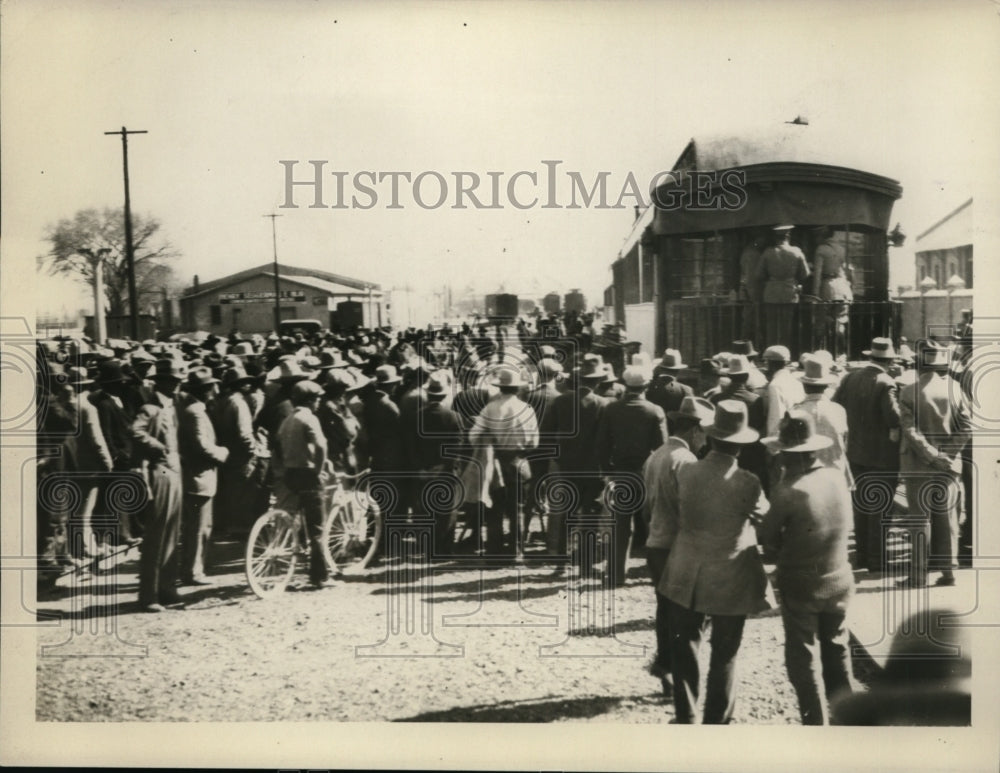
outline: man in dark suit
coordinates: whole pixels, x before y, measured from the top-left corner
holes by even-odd
[[[608,402],[594,393],[594,385],[605,378],[604,369],[594,360],[586,360],[582,366],[571,373],[565,392],[557,397],[544,415],[540,431],[558,446],[558,454],[554,464],[558,482],[565,487],[568,495],[550,503],[547,532],[548,550],[551,555],[565,555],[567,547],[566,517],[579,512],[589,514],[600,511],[597,500],[601,493],[600,466],[598,457],[597,434],[601,414]]]
[[[228,449],[216,443],[215,430],[207,412],[207,403],[217,396],[219,382],[205,366],[190,371],[186,384],[187,397],[182,401],[178,416],[178,442],[182,461],[183,499],[181,526],[181,582],[190,585],[208,585],[212,584],[205,576],[205,555],[212,529],[213,515],[213,500],[217,490],[218,466],[226,462],[229,455]]]
[[[424,489],[435,480],[450,486],[454,481],[456,461],[443,454],[444,447],[461,445],[463,434],[461,422],[457,413],[449,408],[446,402],[451,393],[451,385],[446,371],[437,371],[430,374],[425,385],[425,400],[418,417],[414,447],[414,465]],[[452,515],[460,506],[456,491],[450,500],[453,508],[442,508],[432,513],[435,519],[434,533],[435,555],[445,555],[451,552],[453,542],[452,525]],[[437,497],[425,497],[418,491],[418,502],[422,507],[431,508],[431,501],[444,501]]]
[[[678,376],[687,366],[682,360],[680,352],[674,349],[667,349],[662,358],[655,366],[653,370],[653,380],[646,392],[646,399],[656,405],[660,406],[668,417],[668,429],[673,432],[669,416],[670,413],[678,410],[684,398],[694,394],[692,388],[678,380]]]
[[[874,338],[871,349],[863,352],[870,360],[864,367],[849,372],[841,382],[832,399],[846,409],[848,426],[847,459],[856,484],[853,495],[856,567],[881,572],[885,552],[881,519],[883,513],[872,513],[869,503],[875,500],[891,502],[897,488],[900,458],[900,413],[894,381],[887,371],[895,358],[895,350],[889,338]],[[872,486],[887,489],[888,496],[872,496]]]
[[[126,379],[122,360],[108,359],[98,365],[98,388],[89,398],[96,408],[101,430],[111,455],[113,467],[111,475],[102,477],[96,513],[114,513],[114,508],[108,495],[114,486],[116,479],[115,473],[126,473],[135,469],[137,465],[133,455],[133,440],[131,425],[135,416],[126,400]],[[138,541],[133,538],[133,528],[132,517],[126,512],[115,513],[118,518],[118,539],[120,543]]]
[[[817,433],[811,414],[798,410],[786,414],[779,426],[779,434],[764,441],[770,449],[781,454],[785,475],[772,489],[771,507],[759,531],[765,555],[776,560],[785,636],[785,660],[789,678],[797,695],[803,725],[829,725],[828,700],[841,690],[851,690],[850,673],[849,634],[844,621],[855,583],[848,558],[848,538],[852,521],[850,495],[842,470],[822,465],[816,453],[832,445],[831,438]]]
[[[667,440],[666,418],[662,409],[646,400],[644,394],[649,378],[646,371],[636,366],[628,366],[621,377],[627,391],[622,398],[606,406],[599,421],[597,441],[601,471],[610,476],[620,473],[629,473],[641,479],[642,469],[649,455]],[[638,510],[633,513],[617,513],[616,518],[613,572],[616,587],[625,586],[625,567],[634,516],[641,525],[642,533],[636,535],[637,547],[645,545],[645,523]]]

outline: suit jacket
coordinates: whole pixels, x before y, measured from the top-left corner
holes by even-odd
[[[769,510],[760,529],[760,539],[766,554],[776,557],[778,576],[777,583],[783,597],[806,601],[848,598],[853,588],[853,575],[848,558],[848,536],[853,526],[853,514],[850,493],[842,473],[834,468],[824,467],[818,459],[814,466],[800,474],[787,476],[772,488]]]
[[[739,468],[736,458],[711,450],[704,459],[680,468],[677,473],[679,529],[670,551],[667,567],[661,578],[658,590],[677,604],[701,613],[736,616],[754,614],[770,607],[767,598],[767,579],[759,553],[754,527],[768,510],[768,504],[757,477]]]
[[[643,477],[646,491],[643,512],[649,526],[649,532],[646,543],[648,547],[667,549],[671,547],[679,528],[679,517],[677,473],[682,466],[696,462],[697,458],[685,441],[677,437],[669,437],[666,443],[651,454],[643,468]]]
[[[416,470],[429,470],[438,466],[450,467],[453,463],[451,459],[447,459],[442,456],[442,446],[456,446],[461,444],[464,435],[459,415],[440,401],[428,401],[422,410],[419,420],[419,431],[416,437],[416,453],[414,461]]]
[[[90,395],[90,400],[97,409],[101,430],[112,458],[114,469],[119,471],[132,469],[133,464],[133,435],[131,427],[134,416],[129,415],[123,404],[119,403],[115,397],[100,389]]]
[[[640,394],[628,394],[620,400],[609,403],[605,408],[599,420],[597,442],[602,470],[610,470],[639,472],[649,455],[666,441],[668,433],[663,409],[651,403]]]
[[[80,435],[77,439],[77,469],[83,472],[110,472],[115,466],[108,446],[101,428],[100,417],[97,407],[83,393],[79,400]]]
[[[678,410],[684,397],[693,395],[692,388],[680,382],[672,375],[657,377],[646,391],[646,399],[662,408],[666,412]]]
[[[365,435],[366,448],[372,469],[384,472],[400,472],[404,465],[399,408],[386,393],[380,390],[376,390],[364,400],[362,418]]]
[[[900,413],[893,380],[886,372],[876,365],[871,363],[849,373],[842,380],[833,397],[834,401],[844,406],[847,413],[848,431],[847,458],[851,463],[884,470],[895,470],[899,468],[900,458],[899,441],[890,437],[891,430],[898,430],[900,426]]]
[[[949,376],[932,372],[920,374],[918,381],[902,388],[898,397],[901,415],[902,437],[900,448],[900,470],[904,472],[919,471],[943,471],[932,463],[935,459],[941,457],[950,463],[950,471],[956,475],[961,473],[961,451],[970,438],[971,422],[968,410],[962,400],[958,399],[959,389]]]
[[[137,456],[149,461],[151,467],[162,467],[177,473],[181,471],[178,441],[177,419],[177,407],[175,401],[159,392],[155,392],[152,401],[142,407],[130,427],[135,450]]]
[[[215,495],[217,490],[217,467],[226,461],[229,455],[228,449],[217,444],[215,431],[207,412],[205,402],[189,397],[182,402],[178,415],[178,444],[182,461],[182,479],[185,493],[211,497]]]
[[[244,466],[253,459],[256,449],[256,442],[253,431],[252,409],[242,393],[233,392],[220,397],[215,412],[215,426],[218,444],[229,450],[229,456],[225,463],[225,467],[235,469]]]
[[[599,468],[597,434],[600,417],[607,404],[605,399],[598,396],[588,387],[579,387],[558,396],[543,416],[541,432],[558,446],[559,451],[555,463],[559,470],[570,472],[597,472]]]

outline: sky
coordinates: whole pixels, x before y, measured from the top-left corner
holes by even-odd
[[[159,218],[164,234],[181,254],[174,267],[186,285],[196,273],[204,281],[272,260],[271,213],[276,212],[278,260],[418,291],[472,285],[479,291],[562,292],[579,287],[596,302],[633,221],[632,197],[622,209],[544,208],[546,161],[558,161],[559,203],[569,203],[569,171],[588,184],[605,171],[612,203],[631,172],[644,190],[655,173],[670,169],[690,138],[774,126],[800,115],[862,168],[899,180],[905,190],[892,215],[911,239],[893,258],[894,284],[912,281],[912,238],[992,181],[997,165],[998,5],[990,2],[812,2],[462,3],[170,2],[8,2],[2,8],[2,220],[0,244],[5,279],[21,282],[41,313],[87,306],[86,290],[34,273],[34,257],[46,251],[46,227],[87,207],[122,206],[121,139],[102,133],[125,127],[149,131],[128,142],[133,210]],[[353,205],[354,174],[362,172],[424,174],[419,207],[410,184],[400,177],[399,208],[389,208],[390,176],[375,186],[380,199],[368,210]],[[457,171],[480,175],[479,199],[490,199],[490,172],[502,174],[498,209],[453,209]],[[295,179],[311,179],[311,160],[324,161],[324,208],[315,208],[308,188],[293,189],[294,208],[286,208],[284,160],[294,161]],[[518,210],[507,197],[506,183],[518,171],[537,173],[539,204]],[[531,201],[534,188],[523,174],[515,184],[515,199]],[[343,173],[348,206],[335,210],[336,172]],[[449,198],[437,208],[437,173],[449,184]]]

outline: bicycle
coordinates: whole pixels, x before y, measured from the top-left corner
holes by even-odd
[[[322,527],[322,548],[324,559],[331,574],[345,574],[360,573],[370,562],[377,551],[382,531],[382,516],[377,504],[360,485],[348,490],[344,481],[358,481],[369,473],[367,469],[354,475],[334,473],[333,482],[324,487],[328,508]],[[281,594],[290,582],[300,559],[308,564],[310,553],[310,543],[304,516],[299,508],[292,512],[273,506],[256,520],[248,536],[245,553],[245,572],[250,589],[261,599]]]

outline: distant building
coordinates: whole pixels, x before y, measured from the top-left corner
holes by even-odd
[[[916,287],[920,287],[922,281],[929,277],[934,280],[938,289],[944,289],[951,278],[956,275],[963,280],[967,289],[973,289],[973,199],[971,198],[915,238]]]
[[[185,330],[201,330],[219,334],[227,334],[234,330],[244,333],[264,333],[274,329],[274,263],[268,263],[204,283],[194,282],[179,299],[181,328]],[[366,327],[379,327],[386,323],[383,294],[379,284],[318,270],[278,264],[281,319],[315,319],[332,329],[360,324]]]

